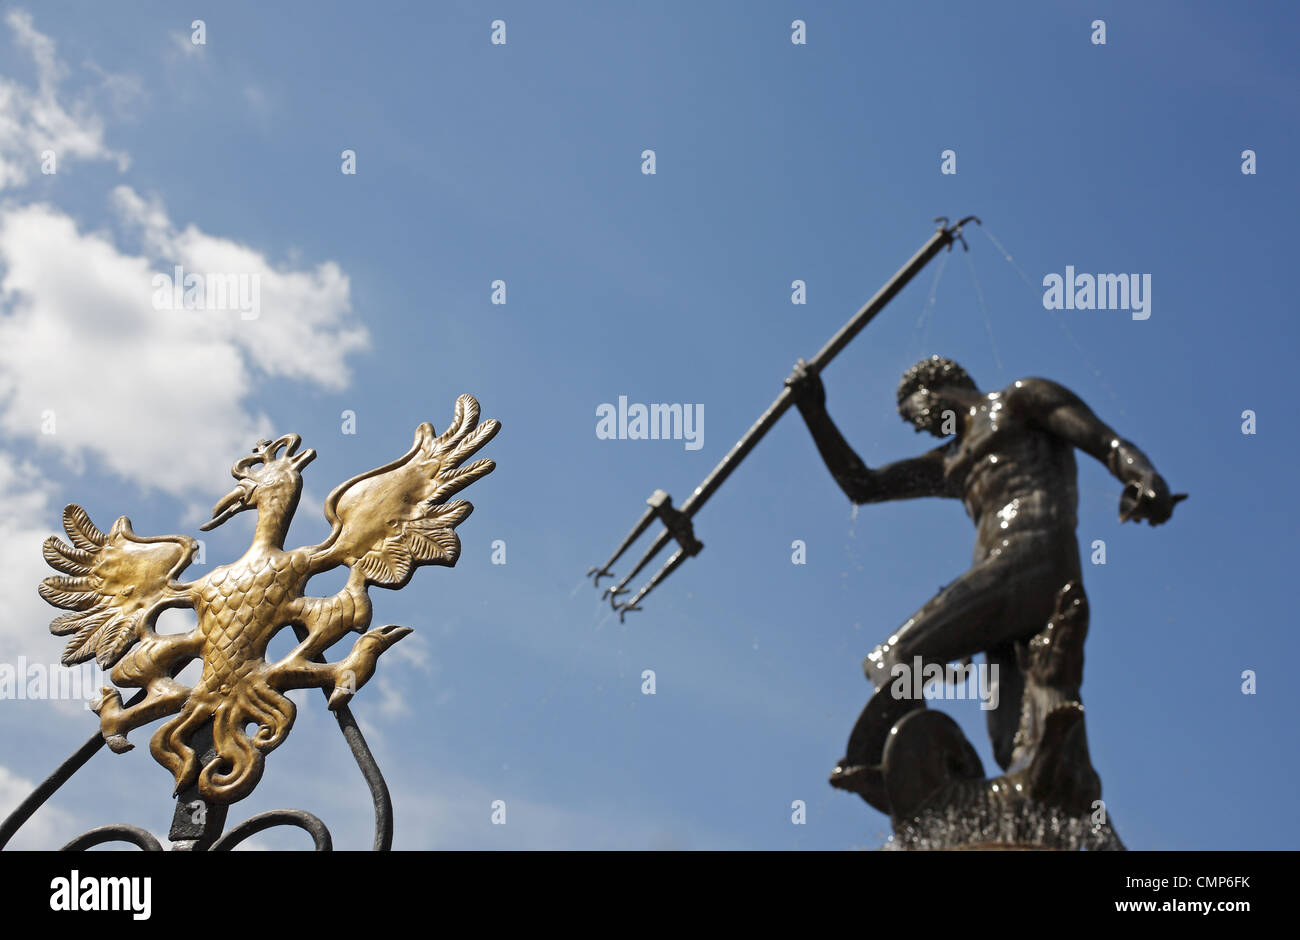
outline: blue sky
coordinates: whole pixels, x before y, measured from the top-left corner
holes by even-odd
[[[880,846],[888,819],[825,782],[868,692],[860,659],[968,563],[974,530],[957,502],[915,501],[850,509],[795,414],[786,416],[695,521],[704,549],[622,625],[581,575],[609,554],[659,486],[682,501],[777,393],[795,358],[811,355],[930,236],[934,215],[980,214],[987,227],[924,272],[825,373],[830,413],[869,465],[928,449],[893,411],[901,370],[935,351],[959,360],[985,389],[1036,374],[1067,384],[1191,497],[1164,528],[1118,524],[1119,482],[1081,455],[1079,543],[1107,542],[1107,565],[1085,567],[1092,617],[1083,690],[1091,749],[1117,829],[1132,849],[1296,848],[1300,827],[1287,806],[1296,772],[1295,702],[1285,683],[1298,653],[1289,583],[1298,518],[1287,472],[1298,456],[1286,409],[1296,338],[1290,223],[1296,205],[1294,11],[1286,5],[1144,4],[506,4],[226,5],[191,15],[162,4],[6,6],[0,48],[0,302],[0,551],[12,618],[0,631],[4,660],[58,661],[39,597],[40,543],[75,500],[103,527],[127,513],[140,534],[191,533],[229,486],[228,466],[260,433],[296,431],[318,452],[290,543],[321,538],[320,503],[336,482],[404,453],[420,420],[445,427],[457,394],[471,392],[504,428],[484,452],[499,468],[464,494],[475,503],[457,569],[423,569],[404,592],[375,591],[375,622],[414,626],[355,704],[395,794],[398,848],[844,848]],[[258,790],[234,814],[295,805],[322,816],[343,848],[369,845],[368,796],[319,695],[311,692]],[[103,753],[34,820],[20,845],[56,845],[91,825],[128,820],[166,835],[171,779],[147,754],[148,727],[127,757]],[[12,804],[95,728],[91,716],[64,702],[0,702],[0,799]],[[179,263],[263,273],[260,318],[150,310],[132,291]],[[1151,274],[1151,318],[1138,322],[1122,310],[1044,310],[1041,279],[1065,270]],[[597,439],[596,408],[619,399],[704,405],[704,443]],[[208,536],[207,566],[243,552],[253,520],[243,515]],[[981,712],[966,701],[949,709],[993,771]],[[262,845],[299,846],[300,833],[267,833]],[[47,144],[60,153],[57,174],[38,172]],[[207,45],[190,43],[190,19],[205,16]],[[807,45],[789,42],[793,19],[807,21]],[[491,824],[491,801],[506,800],[507,825]],[[792,280],[807,282],[807,304],[790,304]],[[807,802],[807,824],[791,825],[791,801]],[[792,540],[807,543],[807,565],[791,565]],[[342,150],[356,151],[357,174],[340,173]],[[488,41],[495,18],[506,21],[506,45]],[[956,151],[957,174],[940,174],[943,150]],[[642,670],[656,671],[656,695],[641,694]],[[1106,45],[1091,43],[1093,19],[1106,20]],[[1242,671],[1256,671],[1257,694],[1242,695]],[[505,540],[507,564],[491,564],[493,540]],[[1244,149],[1256,151],[1258,173],[1241,173]],[[490,303],[495,279],[507,282],[507,303]],[[643,150],[656,151],[656,174],[641,173]],[[46,409],[58,416],[57,434],[39,431]]]

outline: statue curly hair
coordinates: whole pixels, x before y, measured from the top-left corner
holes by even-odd
[[[902,376],[897,392],[897,400],[900,405],[912,394],[919,389],[932,389],[945,385],[955,385],[978,391],[976,384],[967,372],[957,363],[936,354],[913,365]]]

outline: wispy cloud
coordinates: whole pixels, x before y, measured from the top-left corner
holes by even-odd
[[[4,209],[0,218],[0,429],[12,437],[29,439],[77,469],[89,455],[120,476],[179,496],[209,483],[213,472],[271,431],[271,420],[251,403],[261,380],[285,377],[333,390],[347,386],[346,356],[366,344],[366,330],[349,322],[349,282],[336,265],[327,262],[312,270],[279,270],[258,252],[234,240],[209,235],[193,225],[176,231],[161,209],[121,186],[113,195],[120,218],[145,230],[146,254],[123,251],[106,234],[82,232],[71,215],[45,204]],[[154,309],[154,271],[170,272],[174,263],[193,273],[235,273],[260,279],[263,313],[255,320],[242,320],[238,311]],[[160,428],[202,427],[181,446]]]
[[[52,151],[57,162],[72,158],[87,160],[112,160],[122,172],[130,165],[127,153],[109,148],[105,142],[103,118],[94,112],[88,96],[84,94],[68,98],[60,94],[60,87],[68,72],[66,64],[58,57],[54,40],[36,30],[30,13],[13,9],[4,18],[17,47],[27,54],[36,67],[37,83],[34,88],[0,75],[0,190],[21,187],[40,171],[45,151]],[[128,79],[107,73],[100,69],[100,84],[119,99],[131,83]]]
[[[0,438],[8,451],[0,454],[0,590],[9,605],[0,627],[0,661],[12,663],[35,646],[57,661],[59,644],[34,632],[55,613],[36,595],[35,584],[50,573],[41,559],[41,541],[55,530],[63,498],[49,471],[58,463],[78,474],[88,468],[184,499],[209,495],[214,476],[273,427],[270,418],[255,402],[266,381],[283,380],[331,391],[348,387],[348,357],[368,344],[368,333],[352,316],[349,279],[336,263],[280,264],[233,236],[208,233],[197,222],[174,223],[159,196],[143,196],[124,184],[107,195],[121,233],[86,230],[72,209],[47,202],[22,202],[20,187],[37,171],[41,149],[56,149],[59,158],[114,160],[125,170],[130,157],[105,145],[105,117],[91,103],[99,99],[111,111],[139,91],[133,81],[91,66],[99,84],[77,96],[65,90],[69,70],[51,38],[38,31],[30,14],[14,9],[3,18],[13,41],[35,64],[35,87],[0,74],[0,187],[14,190],[0,208]],[[193,274],[245,274],[259,283],[261,308],[257,319],[243,319],[238,311],[157,308],[154,274],[171,274],[177,264]],[[197,429],[180,444],[175,428]],[[11,453],[20,443],[28,449],[25,459]]]

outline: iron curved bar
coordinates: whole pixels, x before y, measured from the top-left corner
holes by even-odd
[[[393,806],[387,784],[346,701],[334,710],[336,721],[365,780],[370,791],[375,815],[375,835],[372,847],[374,851],[390,851],[393,838]],[[293,624],[292,627],[300,643],[307,638],[307,629],[300,624]],[[325,657],[320,653],[311,658],[316,662],[325,663]],[[332,689],[322,688],[322,693],[328,702]]]
[[[27,797],[0,825],[0,851],[4,848],[12,837],[45,802],[104,746],[105,741],[98,730],[68,758]],[[141,702],[146,694],[142,689],[128,701],[126,708]]]
[[[392,845],[394,825],[392,800],[386,782],[350,708],[345,703],[333,711],[339,728],[370,790],[375,818],[374,851],[389,851]],[[97,753],[106,744],[101,733],[97,731],[48,777],[38,785],[0,825],[0,850],[4,849],[13,836],[39,808]],[[161,847],[156,838],[143,829],[124,825],[100,827],[91,830],[68,843],[65,850],[73,850],[120,839],[150,850]],[[80,845],[89,835],[110,832],[132,833],[132,837],[119,835]],[[214,850],[242,826],[261,816],[256,816],[227,832],[212,846]],[[276,811],[291,814],[300,813],[319,823],[329,841],[329,832],[316,816],[299,810]],[[128,700],[127,708],[144,699],[145,693],[142,689]],[[287,824],[302,825],[298,822],[283,820],[272,825]],[[142,836],[153,844],[147,846],[138,841]],[[327,699],[330,691],[322,689]],[[238,840],[249,837],[250,831]]]
[[[153,851],[162,852],[163,848],[159,841],[148,831],[142,828],[126,824],[119,824],[97,827],[79,835],[62,847],[61,851],[82,851],[104,843],[120,841],[132,844],[144,851]]]
[[[312,837],[316,851],[333,851],[332,838],[327,827],[317,816],[303,810],[281,809],[265,812],[255,815],[233,827],[224,834],[210,847],[210,851],[229,851],[248,838],[267,829],[284,825],[296,826],[308,832]]]
[[[356,762],[362,773],[370,790],[375,816],[375,833],[372,850],[383,852],[391,850],[394,829],[393,806],[387,784],[373,755],[355,719],[347,705],[342,705],[335,712],[336,720]]]
[[[390,794],[382,774],[349,707],[343,704],[335,712],[337,723],[370,789],[375,815],[374,851],[390,851],[393,837],[393,809]],[[302,810],[275,810],[253,816],[228,830],[210,847],[209,851],[227,851],[251,836],[268,828],[283,825],[293,825],[308,831],[313,837],[316,851],[332,851],[332,838],[325,824],[313,814]]]

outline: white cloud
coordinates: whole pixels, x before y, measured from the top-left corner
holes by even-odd
[[[190,57],[198,57],[204,52],[205,46],[193,42],[193,33],[185,30],[173,30],[169,34],[173,56]]]
[[[51,524],[57,512],[54,489],[31,461],[18,461],[0,451],[0,597],[4,597],[6,613],[0,620],[0,664],[12,670],[17,684],[29,683],[33,671],[41,675],[43,687],[49,690],[62,689],[64,697],[52,693],[47,705],[60,715],[85,721],[87,701],[96,696],[106,677],[91,663],[69,668],[59,663],[65,641],[50,636],[44,627],[61,612],[47,604],[38,594],[35,586],[46,577],[57,573],[45,564],[40,545],[58,526]],[[14,688],[6,688],[6,694],[17,694]]]
[[[158,200],[146,201],[127,186],[116,187],[112,198],[123,220],[138,228],[158,270],[170,274],[173,264],[179,264],[189,273],[250,275],[258,280],[262,312],[256,321],[241,321],[235,316],[207,313],[189,317],[196,333],[219,335],[238,347],[264,375],[309,381],[331,389],[342,389],[349,383],[345,357],[368,344],[368,334],[362,327],[345,323],[350,309],[349,280],[334,262],[324,262],[312,270],[278,270],[259,252],[229,239],[206,234],[192,224],[179,231],[174,228]]]
[[[209,489],[214,467],[223,467],[273,429],[270,420],[251,405],[259,380],[282,377],[337,391],[348,386],[347,356],[369,342],[365,329],[351,321],[349,280],[333,261],[306,270],[276,267],[261,253],[233,239],[208,234],[194,224],[177,228],[158,199],[146,200],[129,187],[120,185],[112,193],[112,204],[125,225],[140,234],[142,254],[123,250],[106,234],[80,231],[73,217],[50,205],[5,206],[0,216],[0,432],[36,441],[77,470],[92,455],[117,475],[179,496],[192,488]],[[154,272],[172,274],[175,265],[201,277],[244,276],[259,287],[259,316],[244,320],[236,310],[155,310]],[[27,43],[44,71],[59,72],[50,43],[37,33]]]
[[[148,96],[139,76],[108,72],[93,61],[87,59],[82,65],[100,78],[99,92],[106,98],[115,118],[124,121],[134,121],[138,108],[147,100]]]
[[[60,500],[38,467],[55,458],[79,473],[88,462],[145,488],[206,502],[230,463],[256,440],[279,432],[256,403],[261,383],[275,377],[333,391],[348,386],[347,356],[368,343],[367,332],[352,320],[349,280],[333,261],[307,268],[272,264],[262,253],[234,239],[207,233],[196,224],[174,225],[161,201],[120,185],[110,202],[127,229],[139,235],[139,247],[127,247],[108,233],[84,231],[66,210],[47,204],[0,203],[0,438],[35,444],[34,465],[0,454],[0,588],[17,601],[0,628],[0,655],[13,658],[7,642],[23,632],[30,650],[31,630],[54,613],[35,595],[35,584],[49,573],[40,558],[40,541],[55,528]],[[22,176],[12,162],[16,153],[25,167],[42,134],[61,141],[62,152],[106,159],[101,120],[83,103],[69,109],[59,99],[59,81],[67,73],[51,40],[36,30],[29,15],[15,10],[4,18],[16,40],[36,65],[38,89],[26,89],[0,74],[0,187]],[[178,265],[198,275],[246,274],[260,285],[260,317],[246,321],[237,311],[155,310],[153,275]]]
[[[47,803],[32,816],[18,831],[7,847],[11,849],[38,850],[47,851],[65,843],[78,831],[72,815]],[[34,789],[35,784],[0,765],[0,819],[6,818]]]
[[[0,429],[9,435],[34,439],[78,468],[85,455],[95,454],[116,474],[177,494],[198,483],[270,430],[269,420],[241,406],[253,383],[239,346],[185,315],[151,309],[148,260],[122,253],[102,235],[80,233],[70,217],[51,207],[40,205],[0,211],[0,344]],[[42,433],[41,421],[52,421],[54,433]]]
[[[18,462],[0,452],[0,596],[5,597],[6,613],[0,620],[0,662],[13,663],[21,652],[31,651],[33,637],[39,639],[43,624],[48,622],[57,611],[47,605],[36,592],[36,586],[41,579],[52,573],[46,566],[41,555],[41,543],[50,534],[51,488],[31,462]],[[55,657],[59,650],[53,647]]]
[[[50,573],[41,556],[41,540],[58,529],[58,511],[65,499],[46,471],[54,460],[82,473],[87,466],[186,500],[200,496],[206,505],[227,467],[257,439],[280,432],[258,404],[265,382],[278,379],[332,391],[348,387],[348,357],[368,344],[368,332],[352,316],[349,280],[337,264],[278,263],[234,237],[209,233],[193,222],[174,223],[161,200],[119,185],[109,201],[126,234],[87,230],[67,207],[10,198],[0,203],[0,591],[8,606],[0,625],[0,663],[46,655],[56,661],[62,645],[43,630],[56,611],[39,598],[35,586]],[[0,74],[0,190],[21,186],[39,172],[40,150],[55,149],[61,169],[66,159],[115,160],[125,170],[129,159],[104,143],[104,122],[91,103],[101,101],[110,114],[139,95],[139,86],[89,65],[94,85],[83,95],[69,95],[63,82],[68,73],[53,41],[36,30],[29,14],[15,10],[4,18],[16,44],[35,65],[35,88]],[[260,316],[244,320],[237,311],[156,309],[154,273],[172,274],[175,264],[198,276],[241,274],[257,279]],[[48,805],[20,832],[18,846],[49,848],[77,830],[74,814]],[[0,817],[31,790],[31,782],[0,765]],[[55,713],[81,711],[79,703],[54,703]],[[30,460],[12,455],[18,442],[29,446]],[[388,690],[388,708],[401,708],[400,695]]]
[[[299,380],[331,390],[347,387],[346,357],[368,343],[365,329],[349,323],[349,281],[332,261],[310,270],[277,270],[260,253],[234,241],[206,234],[193,225],[177,233],[160,208],[148,205],[129,188],[119,187],[114,198],[126,217],[146,229],[146,243],[192,273],[250,273],[261,280],[261,316],[245,321],[237,311],[158,310],[152,305],[154,270],[170,272],[172,264],[122,251],[105,234],[81,232],[71,217],[47,204],[0,209],[0,430],[56,451],[73,466],[92,454],[118,475],[180,496],[192,487],[210,488],[214,467],[224,467],[272,428],[270,420],[251,406],[258,381],[270,377]],[[55,433],[42,433],[42,420],[53,416]]]
[[[87,98],[78,98],[66,105],[59,97],[59,87],[68,70],[57,56],[54,41],[35,29],[30,13],[14,9],[4,17],[16,43],[30,58],[36,67],[38,86],[34,89],[0,75],[0,190],[21,186],[40,170],[42,152],[53,150],[59,162],[71,157],[86,160],[114,160],[121,171],[130,164],[127,155],[109,148],[105,142],[102,118],[93,113]],[[111,93],[120,94],[123,78],[109,75],[101,71],[101,80]]]

